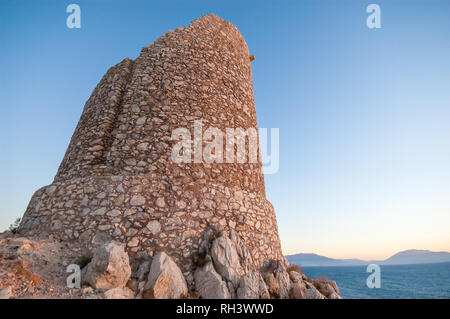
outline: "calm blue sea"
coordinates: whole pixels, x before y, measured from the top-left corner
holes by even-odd
[[[302,267],[304,272],[307,276],[315,279],[320,276],[326,276],[330,279],[336,281],[340,289],[341,295],[344,298],[431,298],[450,298],[450,263],[436,263],[434,264],[406,265],[380,265],[381,269],[381,288],[373,288],[371,289],[366,286],[366,279],[371,274],[366,272],[366,266],[322,267]]]

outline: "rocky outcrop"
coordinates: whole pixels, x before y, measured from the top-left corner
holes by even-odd
[[[335,281],[329,280],[325,277],[319,277],[319,278],[313,281],[313,284],[316,289],[323,295],[327,298],[330,299],[341,299],[340,295],[339,294],[339,289]]]
[[[156,299],[175,299],[187,296],[188,291],[186,281],[180,269],[174,261],[164,252],[159,252],[153,259],[147,281],[144,287],[144,291],[143,296],[152,297]]]
[[[266,285],[260,273],[258,272],[251,272],[244,274],[241,278],[239,282],[239,286],[237,290],[237,299],[266,299],[270,298],[270,295]]]
[[[226,282],[222,278],[216,271],[213,266],[212,262],[207,262],[204,266],[196,270],[194,275],[195,285],[195,289],[197,293],[201,298],[206,299],[228,299],[232,297],[227,287]]]
[[[234,243],[230,238],[223,236],[214,240],[210,252],[216,269],[218,273],[233,285],[233,287],[237,287],[240,279],[244,272]]]
[[[93,287],[98,289],[123,288],[126,284],[131,274],[131,269],[129,263],[129,258],[124,250],[124,246],[114,242],[110,242],[103,245],[96,249],[93,255],[92,261],[84,268],[82,275],[83,281]]]
[[[247,249],[235,234],[208,229],[202,237],[199,254],[191,271],[183,274],[180,267],[173,258],[164,252],[160,252],[153,256],[146,254],[135,255],[129,258],[122,244],[114,242],[104,243],[94,250],[91,261],[82,268],[81,278],[84,285],[78,289],[69,289],[66,284],[66,266],[76,261],[81,265],[86,256],[90,255],[85,248],[71,245],[62,245],[60,241],[47,239],[38,241],[12,236],[0,240],[0,289],[2,298],[44,298],[49,297],[60,298],[113,299],[149,298],[179,298],[226,299],[234,298],[245,299],[283,298],[300,299],[340,299],[339,290],[335,282],[324,277],[314,280],[298,272],[298,268],[292,267],[284,261],[268,261],[263,263],[259,269],[255,267],[250,255],[246,253]],[[214,252],[216,262],[211,257]]]
[[[256,299],[270,298],[315,299],[331,299],[339,297],[336,283],[323,277],[315,281],[298,272],[295,267],[291,267],[286,260],[270,260],[262,263],[261,267],[257,270],[251,256],[236,232],[219,232],[213,229],[207,229],[200,246],[200,258],[196,261],[202,263],[195,272],[194,280],[196,293],[202,298],[225,298]],[[321,287],[322,291],[315,287]]]

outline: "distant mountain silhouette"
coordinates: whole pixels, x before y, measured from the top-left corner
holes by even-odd
[[[335,259],[326,257],[311,253],[301,253],[292,255],[285,256],[291,264],[299,264],[302,266],[340,266],[361,265],[366,265],[370,263],[370,262],[357,259]]]
[[[288,261],[293,264],[299,264],[304,267],[319,266],[348,266],[367,265],[373,263],[384,265],[411,264],[440,263],[438,262],[450,262],[450,252],[434,252],[427,250],[416,250],[412,249],[397,253],[385,260],[374,260],[368,261],[357,259],[335,259],[311,253],[302,253],[286,256]]]
[[[450,262],[450,252],[434,252],[427,250],[416,250],[412,249],[410,250],[403,251],[394,255],[382,262],[382,264],[414,264],[433,263],[446,262]]]

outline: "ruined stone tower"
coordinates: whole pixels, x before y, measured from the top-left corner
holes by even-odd
[[[266,199],[263,173],[260,159],[255,163],[176,163],[171,160],[171,153],[176,141],[171,138],[173,130],[180,127],[188,128],[194,137],[194,121],[201,120],[203,128],[214,127],[225,132],[226,128],[257,128],[249,52],[243,37],[233,25],[213,15],[207,15],[184,28],[170,31],[142,50],[137,60],[126,59],[107,71],[87,102],[63,160],[52,184],[40,189],[34,194],[26,211],[19,230],[23,234],[37,236],[53,235],[65,240],[85,241],[89,247],[99,236],[106,236],[125,244],[130,253],[163,249],[175,258],[180,265],[185,266],[197,250],[202,232],[209,226],[237,231],[251,253],[256,263],[271,259],[282,260],[282,256],[275,214],[272,206]]]

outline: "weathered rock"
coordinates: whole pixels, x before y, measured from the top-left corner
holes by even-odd
[[[294,282],[291,286],[289,294],[289,298],[292,299],[301,299],[305,298],[305,295],[307,288],[302,279],[298,281]]]
[[[265,273],[264,276],[264,280],[267,286],[267,288],[271,296],[273,296],[276,298],[280,298],[281,294],[280,292],[280,288],[278,282],[273,274],[274,273]]]
[[[105,299],[132,299],[134,298],[134,294],[133,291],[126,287],[120,287],[122,288],[116,287],[118,288],[113,288],[106,291],[104,294]]]
[[[308,288],[305,293],[304,298],[307,299],[326,299],[316,288],[312,287],[313,288]]]
[[[273,297],[278,298],[284,299],[289,297],[289,294],[291,282],[290,276],[285,265],[283,260],[269,260],[264,262],[261,268],[262,274],[263,272],[263,277],[268,287],[270,293]]]
[[[147,277],[151,267],[152,262],[151,260],[147,260],[140,264],[140,265],[136,273],[136,277],[139,282],[144,280]]]
[[[152,296],[156,299],[177,299],[186,296],[188,291],[185,279],[181,271],[174,261],[164,252],[159,252],[154,258],[152,262],[147,282],[144,287],[144,294],[147,298]]]
[[[295,271],[289,271],[289,275],[290,279],[293,283],[295,283],[299,281],[302,281],[302,275],[299,273]]]
[[[83,281],[95,288],[107,289],[119,287],[120,288],[125,286],[131,274],[131,268],[130,268],[128,255],[125,253],[123,245],[114,242],[110,242],[103,245],[96,249],[93,255],[92,261],[83,269]]]
[[[251,272],[246,274],[241,277],[237,291],[237,298],[242,299],[265,299],[270,298],[270,295],[266,285],[260,273],[258,272]]]
[[[8,286],[2,289],[0,289],[0,299],[10,299],[12,296],[12,291],[11,286]]]
[[[231,296],[226,284],[222,279],[222,278],[215,270],[212,262],[209,262],[201,268],[196,270],[194,275],[195,283],[195,288],[200,297],[204,299],[229,299]]]
[[[213,241],[211,249],[211,254],[214,264],[215,268],[220,275],[232,283],[234,287],[238,287],[239,281],[244,272],[240,262],[239,256],[237,252],[234,243],[227,237],[224,236],[217,238]]]
[[[304,282],[305,284],[307,289],[306,290],[304,298],[307,299],[326,299],[326,297],[322,294],[320,292],[315,286],[314,284],[306,281]]]
[[[285,299],[289,297],[289,294],[291,283],[289,275],[285,270],[280,270],[275,273],[275,277],[278,282],[278,283],[280,290],[280,297],[281,299]]]
[[[230,236],[229,236],[231,240],[235,245],[240,261],[241,265],[243,269],[246,273],[248,272],[255,271],[254,262],[252,257],[245,244],[241,241],[240,237],[237,233],[237,232],[232,229],[230,231]]]

